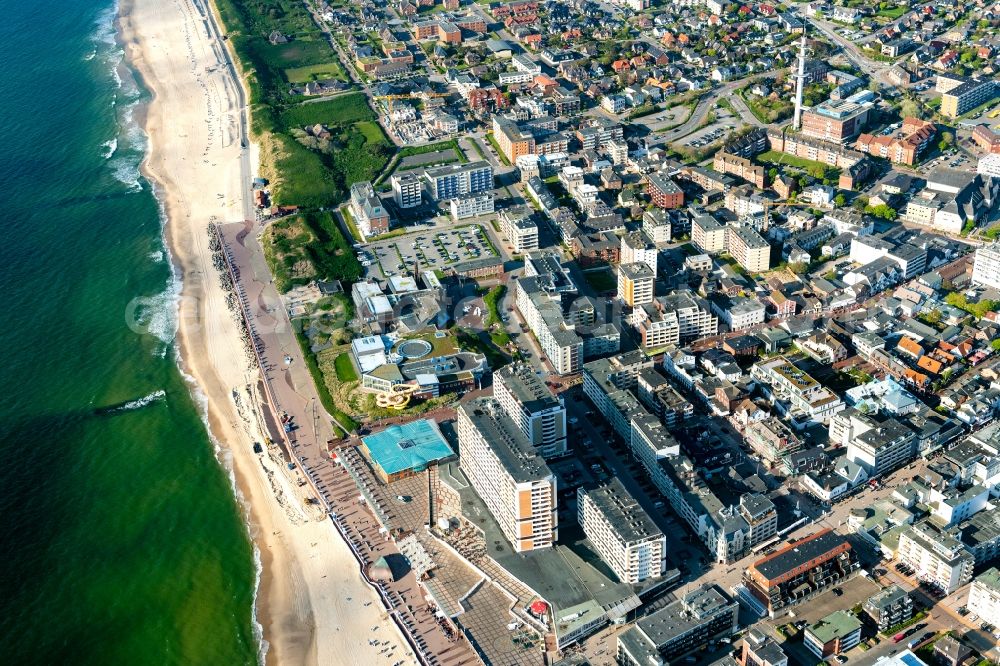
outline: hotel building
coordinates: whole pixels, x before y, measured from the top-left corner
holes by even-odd
[[[898,547],[896,551],[896,559],[914,570],[916,579],[935,585],[948,594],[971,581],[975,559],[959,539],[948,531],[938,531],[925,522],[910,527],[900,534]]]
[[[609,565],[621,582],[634,584],[663,575],[666,569],[666,538],[649,516],[628,492],[618,479],[614,478],[606,484],[590,490],[581,487],[578,492],[578,522],[602,559]]]
[[[620,264],[618,272],[618,297],[627,305],[634,307],[652,302],[654,293],[655,274],[646,263],[631,263],[629,264]]]
[[[566,452],[566,410],[562,397],[554,395],[528,364],[514,363],[497,370],[493,376],[495,399],[534,448],[545,458],[562,455]]]
[[[442,201],[473,194],[485,193],[493,189],[494,184],[492,167],[485,161],[482,160],[459,165],[447,165],[425,170],[424,175],[428,183],[430,193],[435,201]]]
[[[772,618],[778,609],[797,603],[852,576],[858,567],[851,545],[845,538],[829,529],[825,529],[788,545],[755,562],[744,572],[743,583],[751,595],[758,600]]]
[[[457,411],[457,427],[461,469],[487,507],[514,550],[520,553],[553,546],[558,537],[558,524],[556,479],[534,447],[494,399],[480,398],[460,406]]]

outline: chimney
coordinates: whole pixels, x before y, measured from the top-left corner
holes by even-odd
[[[793,124],[793,128],[798,131],[801,127],[801,117],[805,79],[806,38],[806,23],[803,23],[803,31],[800,43],[797,80],[796,84],[795,103]]]

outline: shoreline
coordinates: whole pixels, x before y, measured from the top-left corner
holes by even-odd
[[[192,0],[120,0],[115,21],[117,37],[128,62],[151,97],[137,116],[149,141],[140,171],[153,188],[161,210],[165,248],[181,286],[177,307],[176,355],[179,368],[189,386],[216,449],[216,456],[228,473],[254,551],[255,585],[252,615],[259,660],[263,663],[374,663],[364,650],[369,625],[392,625],[378,603],[362,607],[361,601],[378,599],[358,573],[356,560],[330,520],[303,505],[306,491],[291,484],[279,459],[252,453],[253,441],[265,441],[258,425],[254,395],[243,388],[256,383],[256,371],[249,368],[239,329],[212,261],[208,231],[209,223],[242,220],[243,184],[240,162],[243,156],[236,127],[239,112],[218,53],[225,46],[207,35]]]
[[[252,551],[254,572],[251,618],[259,664],[267,662],[269,643],[264,636],[264,628],[272,622],[266,600],[273,581],[269,571],[273,562],[270,545],[255,532],[256,522],[253,504],[244,491],[248,484],[240,465],[234,463],[232,456],[228,462],[224,458],[228,448],[215,434],[223,429],[219,414],[212,408],[199,380],[187,361],[193,352],[187,348],[190,343],[179,316],[180,300],[188,297],[189,283],[182,277],[186,271],[184,259],[173,233],[169,187],[150,166],[155,150],[156,129],[150,125],[151,108],[157,103],[158,93],[149,76],[140,47],[135,42],[137,30],[131,26],[126,16],[130,15],[140,0],[116,0],[115,37],[125,52],[123,64],[131,68],[150,98],[135,105],[133,119],[147,137],[147,148],[140,165],[140,174],[149,182],[161,216],[163,245],[175,279],[180,283],[177,307],[178,318],[174,348],[175,361],[197,407],[215,451],[216,458],[227,473]]]

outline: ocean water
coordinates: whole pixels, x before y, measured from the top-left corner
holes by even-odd
[[[164,248],[159,204],[138,169],[146,143],[137,123],[145,93],[125,65],[114,37],[114,0],[77,0],[66,3],[6,2],[4,39],[0,41],[0,280],[4,310],[0,332],[0,632],[0,662],[9,664],[241,664],[257,662],[259,648],[253,613],[256,572],[254,553],[229,474],[203,424],[202,410],[178,368],[173,338],[177,283]]]

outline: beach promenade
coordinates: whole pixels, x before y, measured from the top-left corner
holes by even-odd
[[[270,437],[280,443],[298,481],[310,487],[355,556],[357,571],[367,580],[367,569],[380,558],[399,559],[400,553],[393,540],[382,531],[371,506],[362,501],[355,479],[330,456],[344,433],[334,432],[331,419],[321,405],[289,320],[268,271],[258,237],[263,224],[247,221],[220,225],[219,233],[241,311],[264,379],[265,395],[276,422],[285,420],[291,431],[275,425]],[[373,583],[392,620],[403,633],[421,663],[433,666],[456,666],[481,662],[473,649],[451,622],[435,617],[436,608],[428,603],[413,571],[408,571],[396,581]]]

